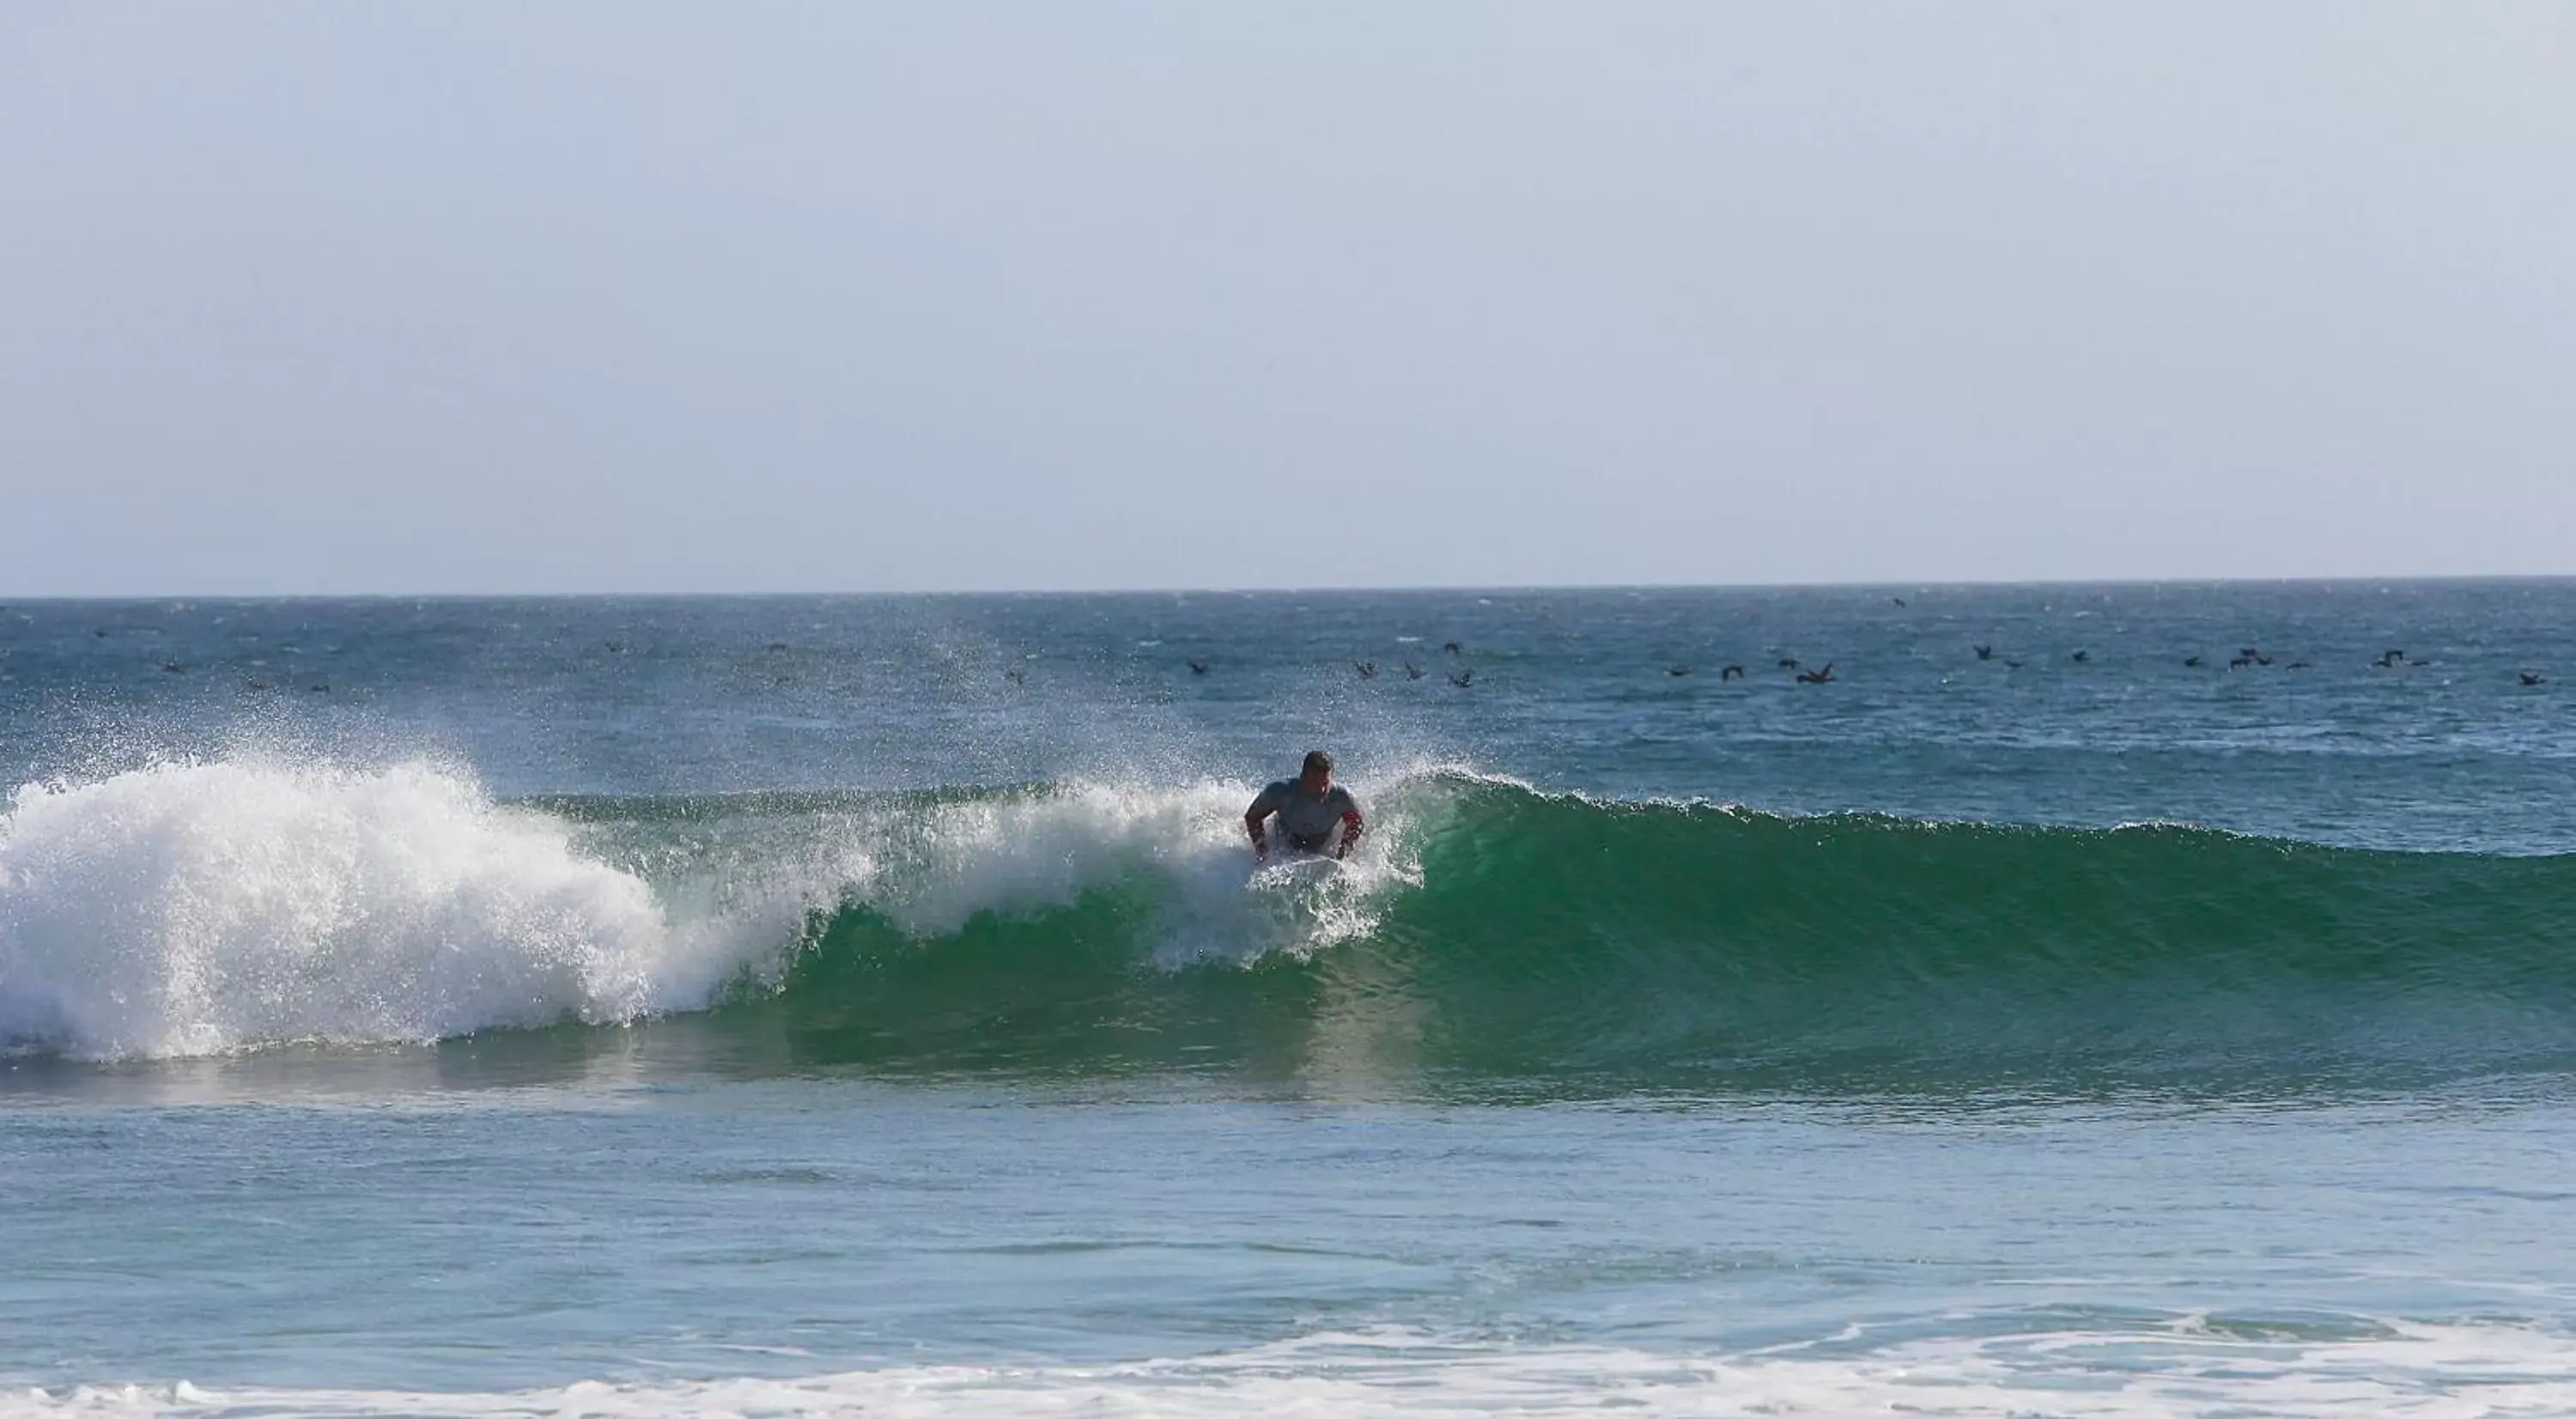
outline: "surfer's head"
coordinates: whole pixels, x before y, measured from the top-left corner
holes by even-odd
[[[1306,755],[1301,768],[1300,781],[1306,792],[1319,796],[1331,788],[1333,780],[1334,762],[1330,755],[1321,750],[1313,750]]]

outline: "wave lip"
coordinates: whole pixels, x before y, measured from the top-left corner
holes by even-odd
[[[199,1055],[287,1041],[424,1041],[500,1026],[631,1020],[650,1011],[701,1003],[712,986],[643,879],[581,855],[561,821],[496,805],[468,779],[417,763],[371,771],[216,762],[160,765],[77,786],[22,786],[0,821],[0,1044],[97,1059]]]

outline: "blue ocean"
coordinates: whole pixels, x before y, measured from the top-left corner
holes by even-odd
[[[777,598],[19,602],[0,616],[0,1415],[1376,1415],[2545,1415],[2576,1409],[2576,581]],[[1348,860],[1253,859],[1241,821],[1252,795],[1318,747],[1334,755],[1371,828]]]

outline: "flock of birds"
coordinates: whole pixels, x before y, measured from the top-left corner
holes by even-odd
[[[1794,657],[1781,657],[1775,668],[1791,673],[1797,684],[1820,685],[1835,682],[1835,663],[1810,668]],[[1476,683],[1476,670],[1463,663],[1467,652],[1462,642],[1450,640],[1440,648],[1458,667],[1444,672],[1449,684],[1462,690]],[[2244,645],[2227,662],[2228,670],[2241,671],[2275,667],[2279,659],[2256,645]],[[2426,667],[2435,662],[2409,657],[2403,649],[2390,648],[2368,663],[2372,669],[2391,670]],[[1362,680],[1375,680],[1381,671],[1375,659],[1351,662],[1355,674]],[[2521,687],[2534,688],[2547,684],[2547,676],[2527,668],[2516,671]],[[1730,662],[1718,667],[1721,681],[1743,680],[1748,674],[1743,664]],[[1431,672],[1409,658],[1400,663],[1407,680],[1424,680]],[[1995,645],[1975,642],[1969,648],[1978,662],[1998,660]],[[1212,662],[1188,657],[1184,662],[1193,676],[1206,676],[1213,670]],[[1698,667],[1685,663],[1669,663],[1664,670],[1670,678],[1693,676]],[[159,668],[168,675],[186,674],[191,667],[180,661],[164,661]],[[2208,668],[2208,656],[2193,654],[2181,659],[2184,669]],[[275,688],[269,681],[254,678],[243,681],[244,689],[260,693]],[[1002,673],[1011,684],[1026,684],[1027,671],[1013,666]],[[2071,664],[2091,664],[2091,651],[2077,648],[2068,655]],[[601,647],[609,654],[622,654],[628,647],[619,640],[606,640]],[[2024,668],[2026,659],[2004,655],[1999,662],[2012,671]],[[2292,671],[2313,668],[2310,660],[2293,659],[2281,667]],[[307,693],[330,693],[328,681],[316,681],[306,686]],[[766,649],[778,653],[790,649],[786,642],[769,642]],[[100,640],[109,637],[109,630],[97,629],[91,633]],[[1901,598],[1892,598],[1899,607],[1905,605]]]
[[[1462,667],[1445,673],[1448,684],[1461,689],[1470,688],[1476,679],[1473,667]],[[1353,669],[1361,680],[1374,680],[1380,671],[1375,660],[1353,661]],[[1415,661],[1408,659],[1401,663],[1407,680],[1422,680],[1430,673]],[[1454,640],[1443,643],[1442,651],[1454,659],[1463,659],[1465,652],[1463,644]],[[1202,676],[1210,672],[1210,663],[1191,658],[1185,662],[1194,676]]]
[[[1835,662],[1809,668],[1795,657],[1781,657],[1775,668],[1791,673],[1797,684],[1822,685],[1835,681]],[[2230,671],[2269,668],[2281,662],[2258,646],[2243,646],[2227,662]],[[2409,658],[2402,649],[2390,649],[2369,663],[2373,669],[2422,668],[2435,662]],[[1352,661],[1353,672],[1362,680],[1374,680],[1380,672],[1376,660]],[[1742,680],[1748,675],[1744,664],[1729,662],[1718,668],[1721,681]],[[2547,684],[2546,675],[2524,668],[2516,672],[2522,687],[2531,688]],[[1475,678],[1472,668],[1448,672],[1448,683],[1462,689],[1472,686]],[[1976,642],[1969,647],[1978,662],[1997,660],[1995,646]],[[1681,678],[1695,674],[1698,667],[1685,663],[1670,663],[1664,668],[1668,677]],[[1405,660],[1401,665],[1408,679],[1421,680],[1429,673],[1413,660]],[[1191,658],[1184,660],[1193,676],[1206,676],[1212,669],[1210,662]],[[2196,654],[2181,659],[2184,668],[2201,669],[2209,665],[2208,657]],[[2091,664],[2093,657],[2088,649],[2076,649],[2069,654],[2070,664]],[[1463,658],[1465,649],[1458,641],[1449,641],[1442,648],[1449,656]],[[2007,655],[1999,662],[2012,671],[2022,669],[2028,661]],[[2295,658],[2281,668],[2296,670],[2313,668],[2313,662]],[[1016,669],[1004,672],[1015,683],[1024,682],[1025,672]]]
[[[242,681],[243,690],[254,693],[265,693],[278,688],[273,681],[254,676]],[[185,675],[193,668],[185,662],[172,660],[160,662],[160,670],[166,675]],[[329,681],[317,680],[305,685],[305,693],[322,694],[332,693]],[[91,631],[94,638],[103,640],[109,638],[111,632],[102,628]]]

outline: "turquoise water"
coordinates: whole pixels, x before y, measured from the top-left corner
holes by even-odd
[[[2562,692],[2576,583],[755,600],[18,604],[0,620],[0,905],[0,1412],[939,1413],[1482,1412],[2239,1414],[2576,1412],[2569,1079],[2576,1062],[2576,737]],[[1252,868],[1236,821],[1253,788],[1317,745],[1337,752],[1375,828],[1353,862]]]

